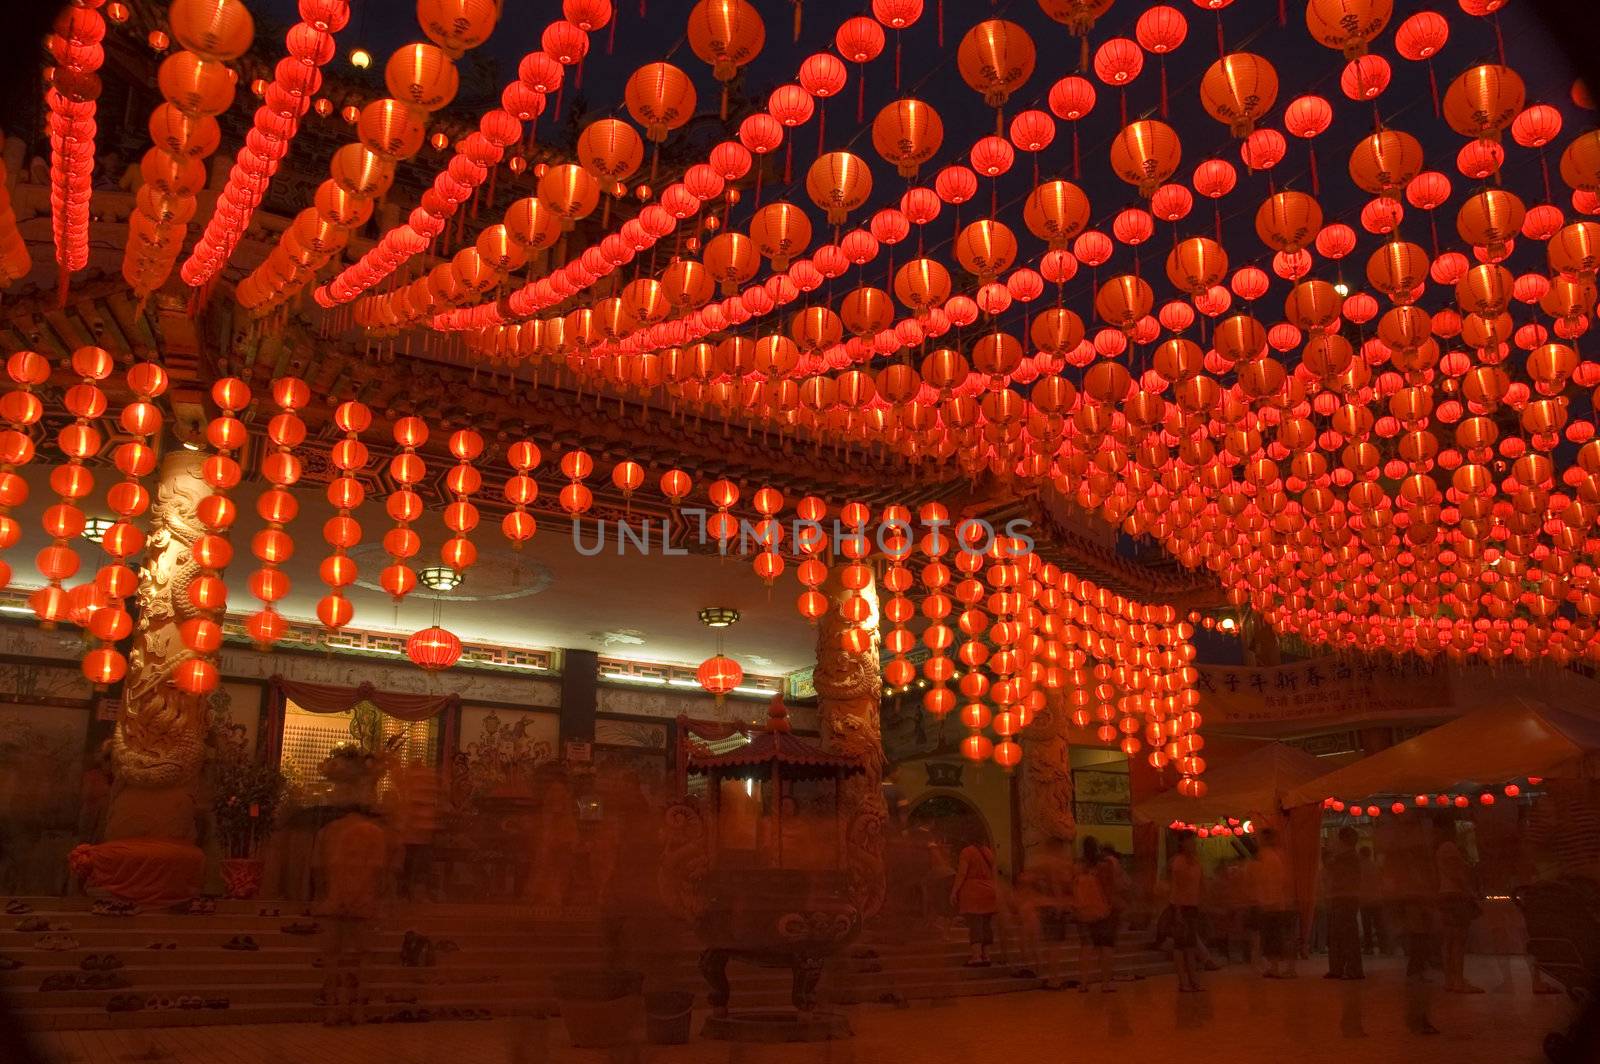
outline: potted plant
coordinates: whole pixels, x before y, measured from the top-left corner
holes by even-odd
[[[260,889],[264,867],[258,853],[275,826],[275,817],[286,786],[285,776],[278,766],[242,760],[225,760],[217,765],[213,804],[213,810],[222,857],[220,869],[227,897],[241,899],[253,898]]]

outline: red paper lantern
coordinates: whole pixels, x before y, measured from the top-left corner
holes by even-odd
[[[459,638],[444,628],[437,626],[432,626],[414,633],[407,641],[406,650],[408,658],[424,670],[437,671],[452,667],[461,659],[462,645]]]
[[[696,672],[697,679],[703,689],[720,699],[733,690],[743,681],[744,673],[738,662],[721,654],[717,654],[701,663]]]

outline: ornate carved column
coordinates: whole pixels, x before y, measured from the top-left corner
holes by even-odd
[[[196,836],[196,800],[205,751],[208,710],[204,699],[182,693],[171,682],[176,665],[190,655],[179,634],[179,626],[194,613],[188,598],[189,583],[199,570],[189,555],[192,543],[204,531],[195,511],[210,490],[200,476],[203,454],[175,448],[161,460],[144,565],[137,590],[138,613],[120,712],[113,735],[114,782],[106,828],[106,840],[149,838],[193,844]]]
[[[1038,712],[1022,737],[1024,753],[1021,765],[1020,791],[1024,855],[1032,854],[1040,847],[1057,840],[1070,848],[1076,834],[1073,779],[1071,773],[1069,737],[1070,711],[1065,698],[1060,691],[1049,691],[1046,706]]]
[[[818,696],[820,741],[825,750],[861,758],[867,769],[865,775],[851,778],[841,789],[841,817],[847,826],[847,861],[853,895],[865,919],[877,913],[882,906],[886,887],[883,832],[888,816],[881,784],[886,763],[881,738],[880,702],[882,691],[879,658],[880,647],[878,598],[875,582],[858,592],[846,589],[838,582],[838,567],[834,567],[822,591],[829,596],[830,608],[819,623],[814,683]],[[839,603],[858,596],[870,602],[869,618],[858,625],[841,617]],[[858,650],[845,649],[843,635],[857,628],[866,633],[865,644]]]

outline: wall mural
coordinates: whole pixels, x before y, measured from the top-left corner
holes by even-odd
[[[539,766],[555,758],[560,717],[554,713],[499,709],[466,705],[461,710],[460,752],[457,756],[460,781],[472,795],[508,792],[531,793],[533,786],[533,776]]]

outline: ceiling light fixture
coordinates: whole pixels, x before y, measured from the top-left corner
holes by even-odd
[[[707,607],[700,610],[698,616],[703,625],[712,628],[724,628],[732,626],[740,619],[740,612],[734,608],[717,606],[719,607]]]
[[[419,581],[425,586],[432,590],[440,592],[449,592],[461,584],[464,578],[461,572],[446,566],[435,566],[422,569],[418,574]]]
[[[96,544],[101,543],[107,531],[115,525],[115,520],[104,517],[92,517],[86,519],[81,534],[82,538]]]

